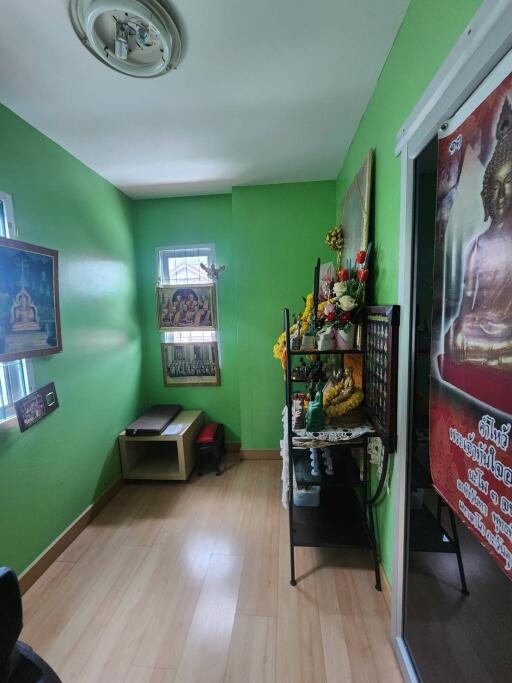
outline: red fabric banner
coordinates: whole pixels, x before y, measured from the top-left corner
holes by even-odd
[[[430,409],[430,457],[434,487],[508,575],[512,579],[512,208],[512,74],[491,91],[487,84],[486,95],[470,110],[466,109],[463,120],[456,116],[439,141],[436,238],[435,242]]]

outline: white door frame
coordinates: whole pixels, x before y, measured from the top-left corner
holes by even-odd
[[[409,683],[419,683],[403,637],[403,613],[407,477],[407,446],[409,426],[411,355],[413,348],[412,281],[414,217],[414,163],[416,158],[437,133],[442,123],[452,116],[505,54],[512,49],[512,0],[485,0],[398,133],[395,154],[401,158],[401,196],[399,258],[399,303],[401,307],[400,344],[400,361],[398,379],[397,429],[398,439],[395,467],[393,586],[391,633],[396,654],[405,679]]]

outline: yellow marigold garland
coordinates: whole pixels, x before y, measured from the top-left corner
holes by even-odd
[[[300,317],[300,333],[301,335],[305,334],[308,329],[310,320],[314,310],[314,295],[310,292],[306,297],[305,307],[303,312]],[[273,348],[273,354],[275,359],[281,361],[282,368],[285,369],[286,361],[285,332],[282,332],[279,336],[276,343]],[[327,300],[318,304],[318,314],[322,316],[325,307],[329,301]],[[294,323],[290,328],[290,337],[294,334],[297,326]],[[331,298],[331,302],[335,300]]]
[[[323,398],[325,412],[328,420],[331,420],[345,415],[361,405],[364,399],[364,393],[357,388],[349,398],[340,403],[331,405],[332,401],[338,396],[342,388],[342,384],[339,383],[326,391]]]

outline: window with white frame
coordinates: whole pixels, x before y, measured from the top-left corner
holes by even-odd
[[[30,369],[26,360],[17,360],[12,362],[0,363],[0,424],[11,418],[15,415],[14,404],[17,400],[30,393],[29,373]],[[0,237],[14,237],[14,220],[11,196],[0,191]],[[2,324],[2,320],[0,317],[0,352],[3,345],[3,337],[6,331]],[[2,284],[0,280],[0,292]]]
[[[212,283],[211,279],[201,265],[210,266],[215,263],[215,248],[213,244],[202,245],[167,247],[159,248],[157,255],[158,282],[162,285],[187,285]],[[182,331],[166,332],[162,333],[162,341],[166,343],[186,343],[214,341],[219,341],[219,331],[200,331],[184,330]]]

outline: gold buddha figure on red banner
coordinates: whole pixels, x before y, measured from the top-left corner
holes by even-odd
[[[484,222],[491,220],[490,226],[471,242],[465,263],[464,280],[459,312],[445,336],[445,353],[456,363],[469,363],[512,372],[512,109],[506,97],[496,128],[496,146],[485,171],[481,195],[484,209]]]

